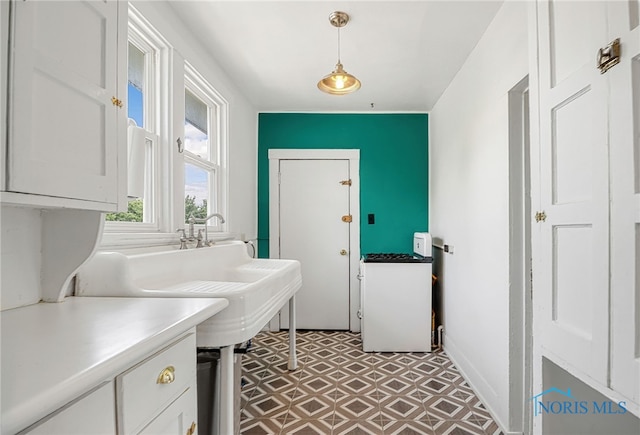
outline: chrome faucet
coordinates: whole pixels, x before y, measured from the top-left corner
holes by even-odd
[[[195,240],[194,227],[195,222],[196,224],[196,220],[192,213],[187,221],[189,225],[189,234],[188,238],[190,242],[191,241]]]
[[[197,241],[196,248],[201,248],[205,246],[203,237],[202,233],[202,229],[198,229],[198,233],[196,239]]]
[[[197,240],[198,242],[197,247],[202,247],[202,237],[200,231],[197,238],[195,235],[194,230],[194,226],[196,222],[195,218],[192,214],[187,220],[189,227],[188,232],[188,236],[185,229],[177,229],[176,232],[181,233],[180,240],[180,249],[188,249],[187,242],[192,242]]]
[[[208,239],[208,229],[207,222],[214,217],[218,217],[221,224],[225,223],[225,219],[221,214],[217,213],[213,213],[202,219],[195,219],[192,215],[189,219],[190,229],[190,234],[192,230],[192,219],[194,223],[200,223],[204,224],[205,233],[205,237],[202,246],[211,246],[213,243],[213,241]]]
[[[180,250],[186,249],[188,248],[187,243],[188,240],[185,234],[185,229],[179,229],[175,230],[179,233],[183,233],[182,234],[180,237]]]

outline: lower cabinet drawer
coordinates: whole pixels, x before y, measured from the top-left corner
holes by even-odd
[[[118,430],[119,434],[133,434],[137,433],[171,403],[180,396],[188,389],[193,387],[196,374],[196,341],[195,334],[191,333],[175,343],[153,355],[127,371],[116,377],[116,394]]]
[[[52,435],[56,434],[75,435],[112,435],[115,431],[116,420],[114,402],[114,391],[113,380],[103,385],[86,394],[78,399],[66,405],[59,410],[21,432],[17,435]]]

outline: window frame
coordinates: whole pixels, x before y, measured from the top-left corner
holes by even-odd
[[[158,185],[161,177],[160,169],[161,151],[159,129],[161,123],[159,103],[164,96],[159,84],[162,72],[161,57],[163,52],[169,48],[168,44],[162,37],[142,16],[135,8],[129,5],[127,46],[131,44],[144,53],[144,80],[145,88],[143,94],[143,126],[139,126],[145,129],[145,148],[147,146],[145,164],[145,184],[144,199],[147,204],[143,209],[143,222],[105,221],[104,233],[160,232],[162,223],[160,209],[163,203],[168,202],[160,194],[161,190]]]
[[[227,206],[228,179],[227,173],[228,137],[228,103],[220,93],[216,91],[191,63],[185,60],[184,65],[184,92],[188,91],[209,107],[208,122],[208,135],[209,139],[208,160],[201,157],[185,149],[182,153],[183,159],[183,168],[187,163],[209,172],[209,197],[207,201],[207,214],[219,213],[226,218]],[[208,229],[212,231],[224,231],[226,225],[221,223],[218,218],[207,223]],[[186,219],[184,209],[182,215]],[[183,205],[185,195],[183,190]]]

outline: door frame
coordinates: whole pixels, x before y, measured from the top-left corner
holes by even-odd
[[[360,180],[359,171],[360,149],[268,149],[269,167],[269,258],[279,258],[280,252],[280,216],[279,205],[280,201],[279,192],[279,172],[280,160],[348,160],[350,178],[352,183],[350,188],[349,207],[352,218],[349,230],[349,326],[351,331],[360,332],[360,320],[356,314],[359,309],[360,293],[358,282],[358,275],[360,256]],[[279,330],[279,314],[270,322],[270,330]]]
[[[528,74],[508,92],[509,115],[509,226],[510,230],[509,245],[509,275],[510,289],[509,306],[510,338],[509,342],[510,378],[510,402],[512,406],[509,412],[509,427],[524,433],[530,433],[532,429],[531,406],[528,398],[532,396],[532,337],[533,333],[532,272],[533,263],[532,250],[532,198],[530,118],[532,109],[530,99]]]

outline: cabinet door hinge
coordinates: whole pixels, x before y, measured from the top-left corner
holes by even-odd
[[[539,221],[545,222],[547,217],[547,216],[544,210],[539,212],[538,211],[535,215],[535,218],[536,222],[541,222]]]
[[[344,180],[340,181],[340,184],[343,185],[351,186],[352,184],[352,180],[350,179],[346,180]]]
[[[123,105],[122,101],[118,99],[114,96],[113,96],[111,100],[113,105],[118,107],[121,108],[123,107]]]
[[[352,215],[346,215],[342,216],[342,221],[348,223],[352,222]]]
[[[612,67],[616,65],[620,62],[620,56],[621,52],[620,45],[620,38],[617,38],[605,47],[598,50],[597,59],[597,66],[602,75],[606,72]]]

